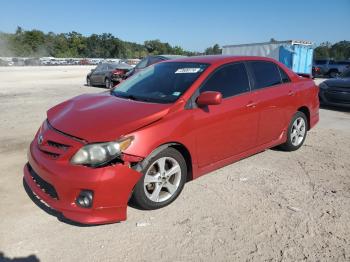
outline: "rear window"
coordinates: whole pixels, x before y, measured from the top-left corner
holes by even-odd
[[[327,60],[315,60],[315,64],[317,64],[322,65],[327,64]]]
[[[259,61],[254,61],[249,63],[255,77],[255,89],[259,89],[276,85],[281,84],[281,76],[279,70],[275,64],[271,62]]]

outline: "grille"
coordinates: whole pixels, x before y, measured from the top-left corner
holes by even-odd
[[[40,151],[47,155],[49,157],[53,159],[57,159],[60,155],[60,154],[55,153],[40,149]]]
[[[63,144],[49,140],[48,139],[47,143],[49,146],[65,151],[71,146]]]
[[[32,168],[29,164],[27,164],[29,172],[33,180],[36,184],[41,190],[52,198],[58,200],[58,195],[55,189],[51,184],[47,182],[38,175]]]

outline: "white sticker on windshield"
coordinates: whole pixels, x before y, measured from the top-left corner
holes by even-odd
[[[173,92],[172,96],[173,95],[174,96],[178,96],[182,93],[180,92]]]
[[[202,69],[200,68],[179,68],[175,73],[175,74],[182,73],[197,73]]]

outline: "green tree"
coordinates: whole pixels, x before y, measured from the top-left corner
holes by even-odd
[[[208,55],[215,55],[222,54],[222,50],[218,44],[214,44],[213,46],[206,49],[205,50],[205,54]]]

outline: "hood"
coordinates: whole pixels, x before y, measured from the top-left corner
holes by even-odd
[[[103,142],[115,140],[122,136],[151,123],[158,120],[166,115],[171,105],[169,104],[159,104],[136,101],[116,97],[107,92],[97,94],[89,94],[78,96],[62,103],[52,108],[47,112],[48,120],[53,127],[60,131],[72,136],[83,139],[89,142]]]
[[[334,79],[329,79],[325,81],[323,82],[330,87],[341,87],[350,88],[350,78],[336,78]]]

